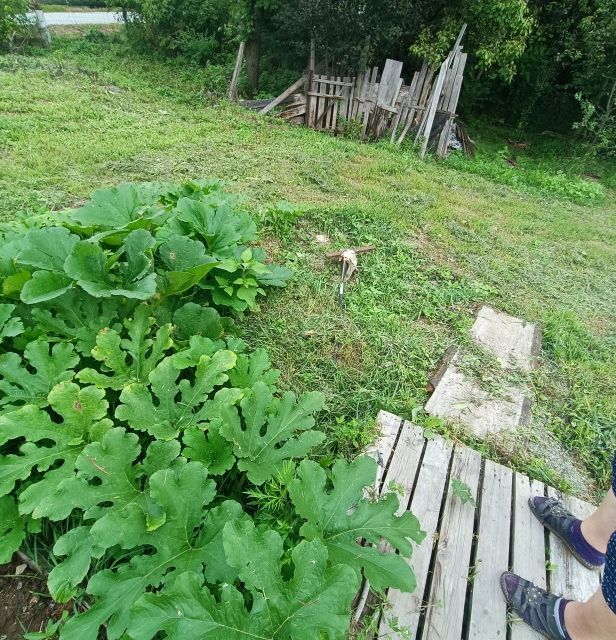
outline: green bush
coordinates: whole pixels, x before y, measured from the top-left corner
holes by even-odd
[[[392,492],[377,500],[364,496],[365,487],[374,485],[377,464],[370,456],[319,464],[308,456],[326,437],[313,427],[324,402],[322,394],[282,392],[265,350],[251,351],[237,335],[233,315],[258,308],[256,300],[271,286],[284,286],[291,272],[265,261],[265,253],[253,245],[257,229],[246,211],[217,182],[201,181],[181,185],[125,185],[96,192],[88,204],[67,214],[49,214],[5,226],[0,244],[0,563],[6,562],[24,542],[50,550],[48,589],[58,603],[88,601],[60,625],[61,640],[95,640],[105,624],[107,637],[146,640],[162,637],[252,637],[294,640],[323,637],[342,640],[348,633],[351,603],[363,573],[377,591],[392,587],[411,592],[416,584],[406,559],[424,535],[411,512],[397,517],[398,499]],[[289,205],[277,205],[275,220],[291,215]],[[385,538],[395,552],[383,554],[377,546]]]
[[[28,35],[30,28],[29,22],[26,18],[26,14],[28,7],[27,0],[4,0],[0,4],[0,51],[5,51],[13,49],[20,44]]]
[[[172,0],[137,0],[132,8],[134,17],[129,34],[136,42],[143,42],[169,55],[183,56],[192,61],[202,64],[212,60],[215,55],[221,52],[222,46],[227,41],[226,27],[232,19],[232,4],[225,0],[183,0],[179,2]]]

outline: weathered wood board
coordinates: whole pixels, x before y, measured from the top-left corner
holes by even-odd
[[[503,367],[512,367],[529,370],[535,367],[536,358],[539,354],[541,333],[538,326],[493,309],[485,305],[479,311],[475,322],[471,330],[471,337],[478,343],[498,358]]]
[[[544,587],[549,586],[558,595],[583,600],[599,587],[599,574],[584,568],[562,549],[558,540],[541,526],[528,507],[528,499],[535,495],[556,495],[555,490],[494,462],[484,459],[475,451],[437,436],[426,437],[421,429],[383,411],[379,416],[384,438],[374,447],[387,462],[380,481],[382,491],[386,491],[390,479],[404,487],[403,504],[410,498],[409,508],[418,518],[427,536],[423,543],[415,548],[410,564],[416,576],[417,588],[411,595],[392,589],[387,594],[389,606],[382,614],[378,626],[378,639],[403,640],[410,637],[416,640],[507,640],[507,610],[500,586],[500,578],[503,571],[512,570]],[[510,640],[541,640],[540,636],[520,621],[512,620]],[[582,517],[587,516],[595,507],[576,499],[558,494],[569,508]],[[464,501],[452,490],[455,478],[465,483],[475,501]]]
[[[479,383],[461,371],[458,359],[460,354],[456,354],[452,359],[424,408],[430,414],[448,420],[458,422],[468,428],[473,435],[479,437],[508,430],[513,430],[522,425],[528,425],[530,418],[530,405],[524,389],[510,386],[494,396],[481,387]]]
[[[529,392],[524,386],[504,383],[501,389],[486,390],[474,376],[465,370],[463,365],[464,353],[460,350],[450,357],[446,368],[442,366],[442,372],[426,405],[426,412],[444,419],[458,422],[468,428],[473,435],[480,437],[503,431],[513,430],[529,424],[531,417]],[[534,368],[540,349],[540,328],[535,325],[485,306],[479,311],[470,333],[472,339],[500,362],[503,369],[515,368],[526,371]]]

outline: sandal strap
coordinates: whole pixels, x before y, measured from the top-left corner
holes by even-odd
[[[537,505],[531,500],[530,505],[531,509],[540,522],[551,529],[553,532],[562,537],[568,537],[572,524],[580,519],[578,518],[565,509],[561,502],[555,498],[549,498]]]
[[[513,594],[508,593],[504,585],[503,588],[507,601],[512,608],[523,620],[527,624],[550,640],[564,640],[556,616],[557,603],[562,599],[524,579],[518,578],[519,582]]]

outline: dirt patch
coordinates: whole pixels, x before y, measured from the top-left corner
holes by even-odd
[[[57,604],[49,597],[41,594],[47,594],[47,590],[45,578],[37,575],[28,567],[24,570],[23,562],[15,561],[5,565],[0,565],[0,640],[17,640],[22,638],[24,633],[28,631],[42,631],[50,618],[56,620],[61,616],[64,605]]]

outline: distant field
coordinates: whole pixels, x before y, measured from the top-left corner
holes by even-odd
[[[448,427],[423,415],[426,377],[449,345],[465,343],[475,306],[484,302],[543,325],[544,368],[529,381],[535,389],[534,424],[507,455],[532,475],[555,482],[565,473],[544,435],[553,434],[582,473],[601,485],[607,484],[610,453],[616,448],[616,197],[615,165],[579,158],[572,143],[544,136],[525,138],[531,149],[513,154],[506,140],[517,135],[470,121],[468,128],[477,145],[476,159],[418,160],[416,150],[335,138],[251,113],[218,99],[204,98],[213,69],[158,62],[135,55],[121,41],[95,32],[87,40],[56,37],[52,52],[0,58],[0,214],[5,220],[21,213],[69,207],[87,198],[94,189],[126,181],[180,180],[208,176],[223,178],[232,190],[246,195],[248,205],[263,222],[263,241],[275,259],[295,269],[296,279],[286,290],[269,297],[260,314],[249,317],[242,324],[253,346],[267,346],[287,385],[296,390],[318,389],[326,393],[329,411],[321,424],[340,449],[351,449],[371,437],[370,425],[380,407],[447,433]],[[373,243],[377,250],[360,258],[359,279],[349,287],[342,316],[336,299],[337,267],[325,261],[316,234],[326,234],[333,248]],[[297,224],[268,218],[263,207],[281,199],[298,205],[302,213]]]

